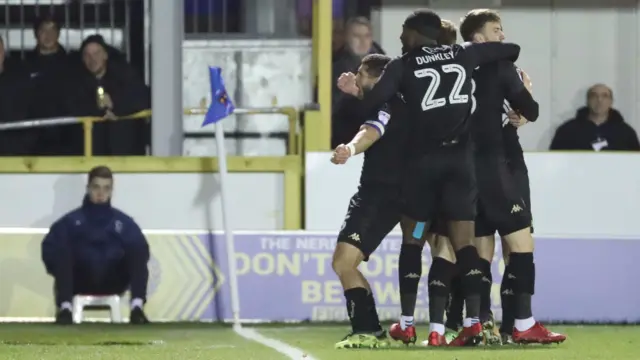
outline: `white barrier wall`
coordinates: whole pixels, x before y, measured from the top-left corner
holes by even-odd
[[[640,36],[640,25],[637,0],[612,0],[606,1],[584,0],[540,0],[536,1],[516,0],[452,0],[412,1],[383,0],[380,8],[373,12],[372,16],[380,44],[386,52],[393,56],[400,55],[399,37],[403,21],[414,9],[427,6],[436,10],[443,18],[451,20],[458,24],[461,17],[473,8],[496,8],[500,11],[507,40],[522,45],[522,51],[518,64],[532,77],[534,96],[540,103],[540,117],[535,126],[527,126],[519,132],[525,150],[547,150],[557,125],[574,116],[577,108],[584,106],[586,89],[596,83],[603,83],[612,87],[614,94],[614,106],[636,130],[640,130],[640,93],[638,85],[640,81]]]
[[[160,173],[142,174],[119,174],[115,176],[113,205],[132,216],[143,229],[186,229],[193,230],[214,229],[221,230],[222,226],[219,176],[210,174],[180,174]],[[81,205],[86,183],[86,174],[0,174],[0,198],[3,204],[0,208],[0,227],[48,227],[63,214]],[[233,228],[241,230],[274,230],[283,228],[283,206],[284,190],[283,175],[274,173],[233,173],[229,175],[230,200],[228,207]],[[262,191],[255,191],[255,183],[261,184]]]
[[[638,218],[640,211],[640,155],[633,154],[589,153],[525,153],[529,170],[535,231],[539,236],[563,236],[584,238],[602,236],[640,236],[640,222]],[[361,155],[351,159],[347,165],[339,166],[329,163],[330,153],[308,153],[306,160],[306,230],[337,231],[342,224],[349,200],[357,188],[363,159]]]

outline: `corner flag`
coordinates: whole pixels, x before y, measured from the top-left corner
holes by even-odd
[[[233,113],[235,109],[235,107],[232,101],[229,97],[226,91],[223,79],[221,75],[221,67],[209,66],[211,94],[212,94],[212,100],[204,119],[202,126],[203,127],[209,124],[215,123],[223,119]]]
[[[218,169],[220,182],[220,190],[222,225],[224,232],[227,251],[228,275],[230,290],[231,305],[233,317],[234,330],[237,332],[242,329],[240,318],[240,304],[237,278],[235,248],[233,230],[231,226],[228,206],[229,202],[229,186],[227,160],[227,153],[225,149],[224,128],[221,120],[225,118],[234,112],[235,107],[228,95],[225,88],[221,73],[221,67],[209,67],[212,102],[206,114],[202,125],[203,127],[209,124],[214,124],[215,128],[215,137],[216,141]]]

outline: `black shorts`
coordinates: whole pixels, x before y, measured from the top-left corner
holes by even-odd
[[[531,232],[534,232],[533,226],[533,222],[530,189],[530,185],[529,181],[528,170],[525,164],[514,166],[510,164],[509,166],[514,179],[520,192],[527,207],[532,218],[531,225]]]
[[[358,192],[351,197],[346,216],[338,236],[338,242],[348,243],[360,249],[364,255],[366,261],[389,233],[400,222],[400,205],[399,186],[380,184],[373,185],[369,184],[359,186]]]
[[[497,156],[484,155],[476,157],[478,196],[478,215],[476,219],[476,237],[480,237],[493,235],[496,231],[503,236],[531,226],[531,217],[528,205],[522,192],[522,185],[519,183],[504,159]]]
[[[442,146],[436,149],[430,154],[409,164],[402,188],[403,208],[403,214],[414,220],[424,222],[433,222],[438,216],[447,221],[474,221],[476,213],[477,191],[471,142],[466,142]]]

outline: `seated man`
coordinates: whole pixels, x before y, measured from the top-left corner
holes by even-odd
[[[123,294],[126,290],[131,290],[131,304],[130,323],[135,324],[144,324],[149,322],[142,309],[145,302],[148,276],[147,262],[150,256],[148,244],[141,230],[132,218],[112,207],[110,202],[114,177],[108,167],[98,166],[89,171],[87,190],[82,206],[66,214],[53,224],[42,243],[42,258],[48,273],[55,278],[55,298],[57,307],[56,324],[72,324],[72,296],[79,294],[102,295]]]

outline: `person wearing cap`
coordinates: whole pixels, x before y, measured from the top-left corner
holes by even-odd
[[[78,294],[97,295],[122,294],[130,289],[131,294],[131,302],[130,323],[135,324],[145,324],[149,322],[143,310],[149,274],[147,264],[150,258],[149,246],[140,228],[131,217],[111,206],[111,199],[113,187],[113,174],[107,166],[97,166],[88,173],[88,182],[82,206],[64,215],[52,225],[42,244],[42,257],[47,273],[54,277],[55,302],[57,306],[56,323],[64,325],[72,324],[72,306],[73,296]]]
[[[67,102],[72,116],[97,116],[112,121],[97,123],[93,126],[93,154],[106,156],[145,155],[145,122],[136,120],[113,121],[120,117],[129,115],[150,108],[150,94],[149,89],[132,67],[117,55],[117,50],[107,44],[101,35],[91,35],[84,40],[80,48],[82,63],[80,71],[72,77]],[[83,144],[83,138],[81,128],[77,127],[76,131],[77,135],[71,141],[77,154],[82,154]]]

